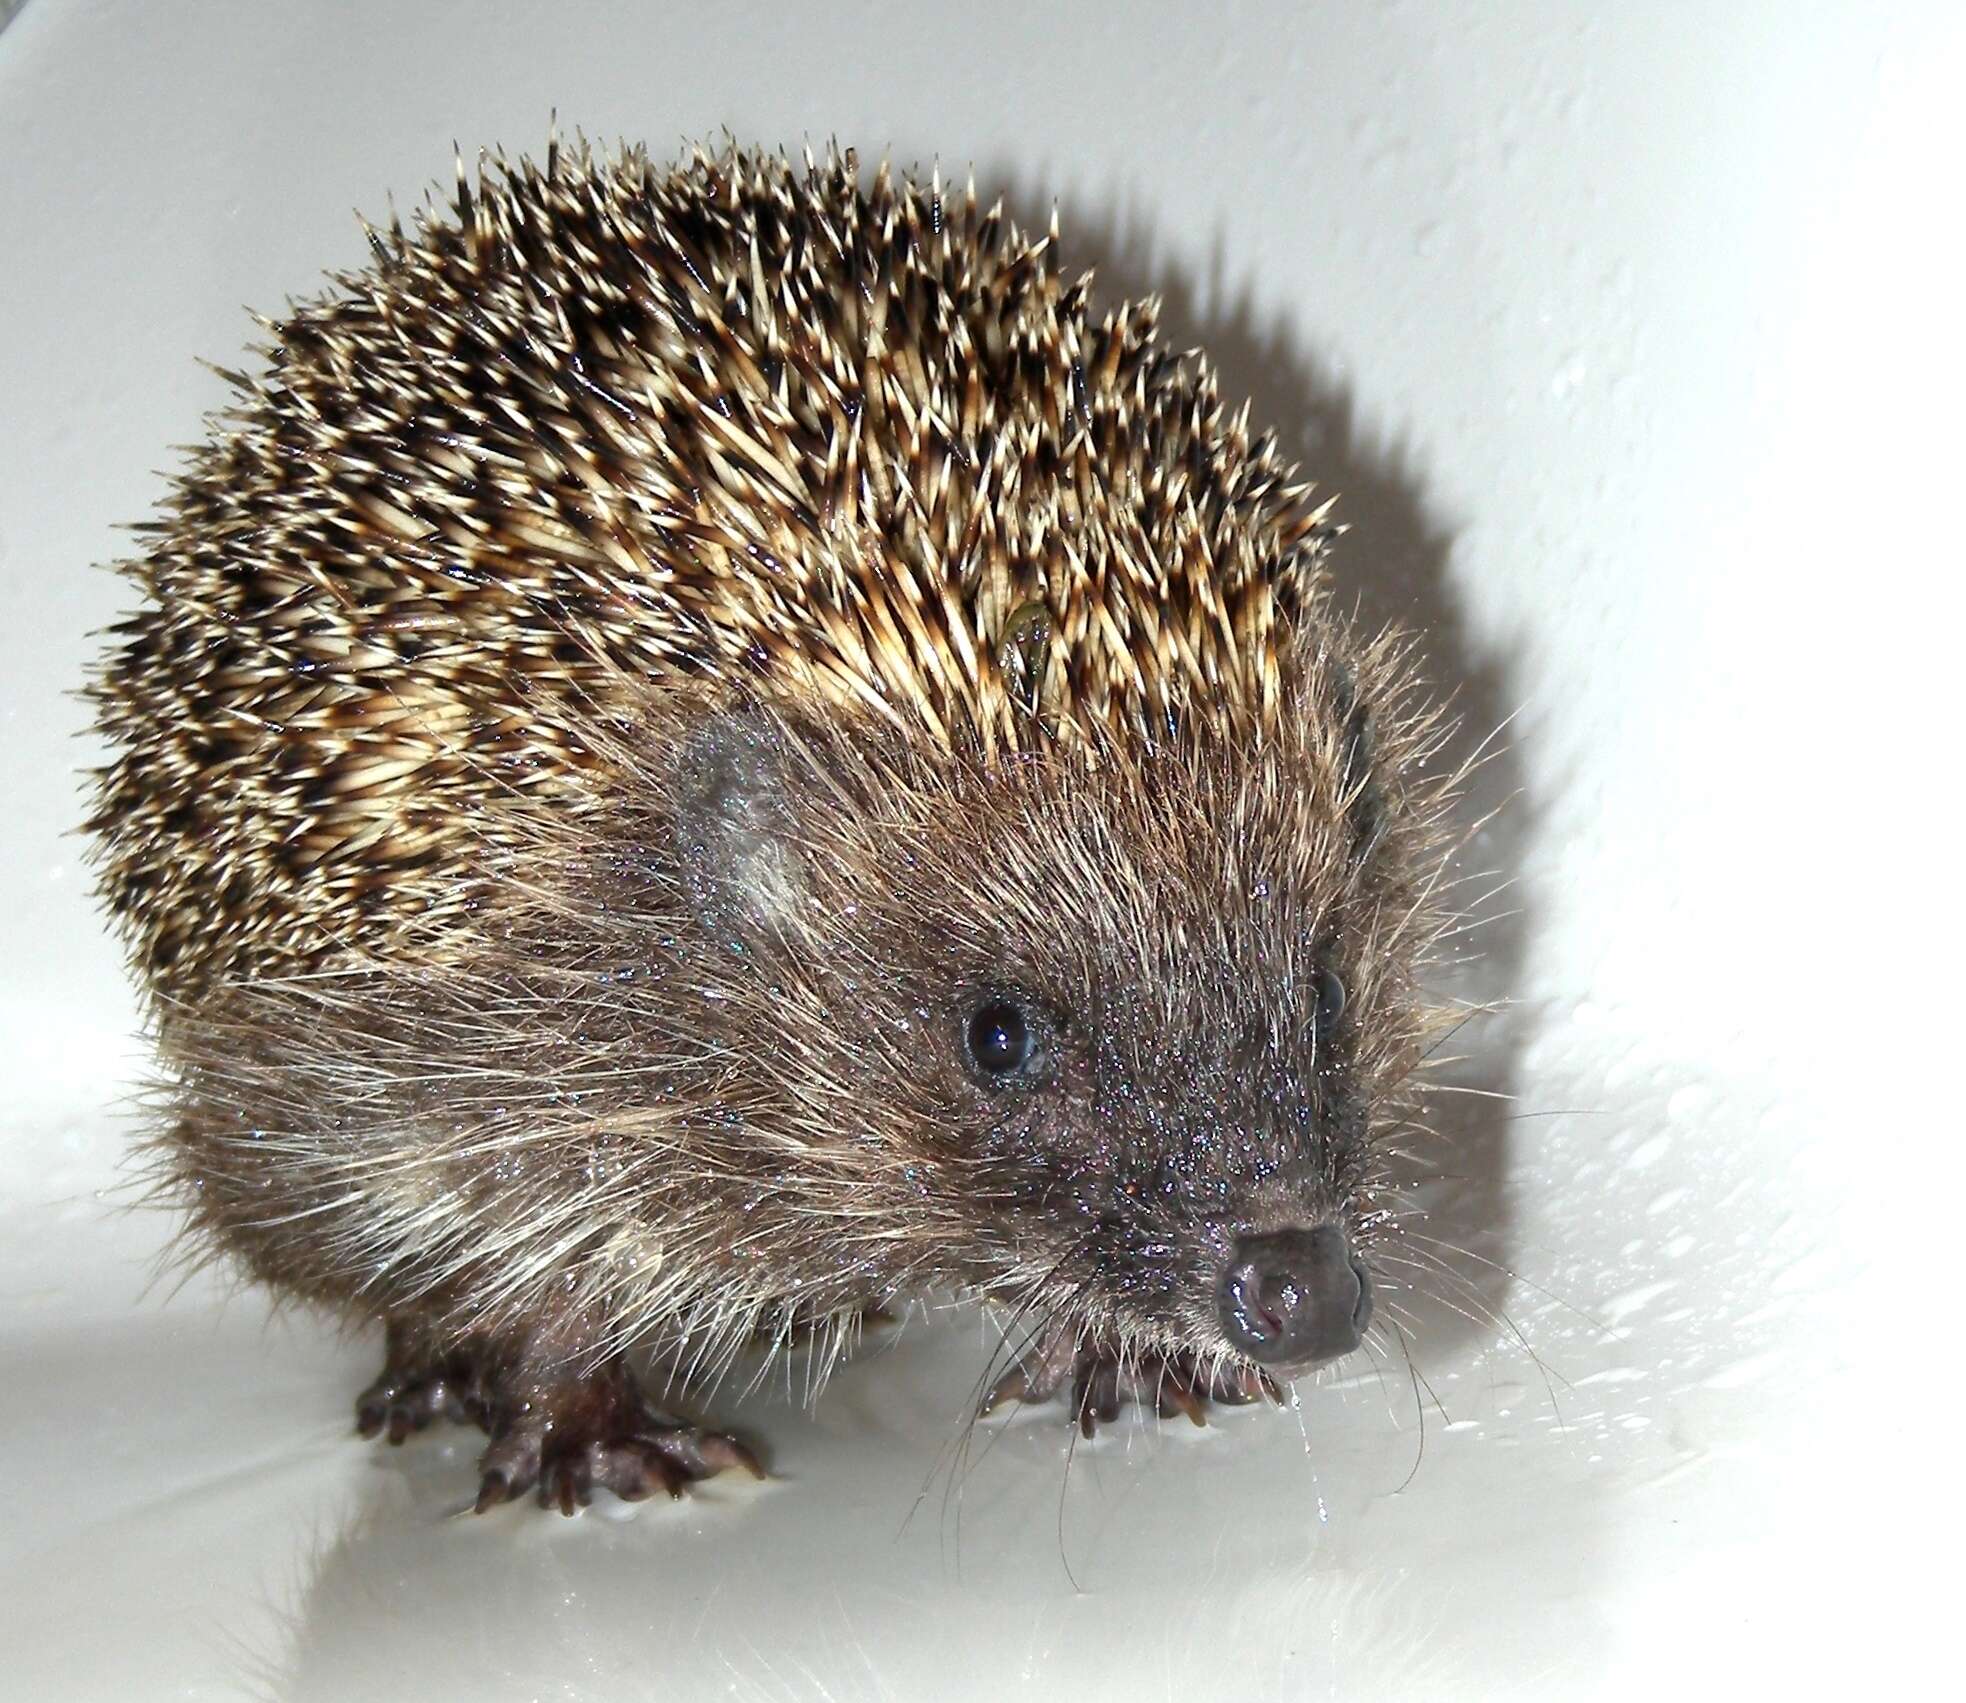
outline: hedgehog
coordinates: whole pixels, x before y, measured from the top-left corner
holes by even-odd
[[[145,992],[158,1062],[143,1148],[202,1259],[387,1336],[384,1369],[357,1402],[358,1430],[397,1442],[441,1419],[482,1427],[477,1509],[525,1495],[572,1513],[602,1487],[631,1500],[761,1460],[701,1408],[747,1354],[769,1369],[807,1344],[824,1379],[872,1314],[953,1296],[997,1307],[1005,1335],[982,1408],[1060,1398],[1087,1436],[1130,1404],[1162,1418],[1250,1400],[1359,1347],[1373,1323],[1375,1250],[1396,1230],[1391,1161],[1441,1011],[1424,993],[1459,777],[1442,759],[1450,722],[1417,680],[1410,637],[1363,630],[1333,605],[1331,507],[1221,395],[1205,357],[1164,343],[1153,300],[1096,312],[1086,276],[975,194],[841,153],[697,149],[678,162],[556,138],[540,160],[484,156],[411,220],[365,227],[370,257],[265,329],[125,568],[142,592],[89,688],[108,751],[88,820],[101,893]]]

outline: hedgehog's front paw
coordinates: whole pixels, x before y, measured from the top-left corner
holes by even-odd
[[[1191,1355],[1123,1352],[1114,1345],[1061,1325],[1042,1333],[1025,1355],[991,1387],[979,1410],[986,1415],[1007,1404],[1046,1401],[1070,1386],[1072,1417],[1088,1439],[1100,1424],[1113,1422],[1126,1402],[1152,1408],[1163,1419],[1179,1413],[1201,1426],[1209,1402],[1240,1406],[1265,1395],[1280,1403],[1282,1393],[1272,1378],[1254,1367],[1225,1366],[1219,1370],[1203,1369]]]
[[[729,1435],[657,1418],[646,1405],[626,1367],[617,1363],[582,1378],[528,1392],[527,1399],[492,1408],[490,1429],[493,1441],[480,1458],[481,1483],[474,1507],[479,1513],[536,1487],[539,1503],[569,1515],[590,1502],[594,1488],[603,1487],[628,1501],[644,1499],[660,1491],[679,1497],[688,1484],[737,1466],[762,1479],[764,1470],[751,1450]]]

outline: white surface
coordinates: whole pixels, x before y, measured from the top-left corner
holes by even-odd
[[[20,1697],[781,1697],[1698,1695],[1836,1685],[1901,1695],[1947,1626],[1931,1536],[1958,1529],[1951,1409],[1959,1127],[1952,1101],[1958,736],[1961,28],[1956,6],[1332,6],[1100,16],[1019,8],[854,8],[36,4],[0,34],[0,502],[6,1146],[0,1152],[0,1692]],[[737,1416],[771,1450],[782,1481],[617,1517],[447,1519],[468,1483],[469,1437],[382,1451],[349,1436],[350,1401],[376,1351],[202,1283],[143,1290],[164,1226],[111,1205],[132,1006],[78,866],[74,683],[122,588],[86,565],[112,557],[220,387],[192,358],[233,359],[262,308],[361,255],[352,218],[449,173],[451,142],[539,148],[551,109],[602,136],[841,140],[976,173],[1034,221],[1057,199],[1069,258],[1100,264],[1108,293],[1159,290],[1355,522],[1338,569],[1372,609],[1429,623],[1437,673],[1485,724],[1522,706],[1491,786],[1522,795],[1481,851],[1518,880],[1483,977],[1521,1004],[1476,1035],[1471,1080],[1519,1099],[1465,1102],[1440,1220],[1468,1286],[1430,1309],[1413,1351],[1445,1417],[1390,1364],[1202,1432],[1125,1430],[1070,1458],[1055,1414],[1005,1431],[950,1496],[945,1457],[985,1354],[975,1322],[918,1327],[845,1373],[812,1416],[769,1402]]]

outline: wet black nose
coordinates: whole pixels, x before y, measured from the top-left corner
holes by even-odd
[[[1296,1229],[1240,1239],[1218,1288],[1218,1311],[1229,1344],[1254,1361],[1267,1366],[1308,1365],[1355,1350],[1370,1320],[1373,1299],[1370,1276],[1352,1251],[1343,1229],[1327,1225],[1308,1230]]]

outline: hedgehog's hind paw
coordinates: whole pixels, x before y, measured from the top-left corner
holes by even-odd
[[[1060,1328],[1044,1334],[1020,1360],[994,1384],[980,1406],[984,1416],[1007,1404],[1046,1401],[1070,1385],[1071,1417],[1088,1439],[1100,1425],[1112,1423],[1128,1403],[1151,1409],[1162,1419],[1182,1414],[1198,1426],[1205,1424],[1205,1409],[1212,1402],[1241,1406],[1264,1395],[1280,1402],[1282,1394],[1272,1379],[1255,1368],[1225,1367],[1219,1371],[1204,1370],[1191,1354],[1122,1354],[1116,1347]]]
[[[545,1450],[530,1436],[508,1436],[486,1450],[480,1461],[481,1480],[474,1511],[483,1512],[536,1486],[539,1505],[570,1515],[590,1503],[595,1488],[606,1488],[625,1501],[643,1500],[660,1492],[679,1498],[689,1484],[737,1465],[762,1479],[764,1470],[750,1450],[732,1437],[689,1425],[648,1422],[637,1435],[564,1442]]]
[[[385,1434],[392,1445],[442,1419],[453,1423],[483,1423],[484,1401],[479,1359],[467,1349],[440,1351],[415,1326],[392,1319],[388,1326],[388,1343],[383,1370],[357,1399],[357,1429],[365,1439]]]
[[[627,1501],[641,1500],[659,1492],[679,1497],[689,1484],[736,1466],[761,1479],[766,1472],[750,1448],[726,1434],[656,1417],[647,1406],[626,1367],[617,1361],[587,1376],[545,1389],[526,1401],[494,1409],[490,1428],[493,1440],[479,1460],[480,1485],[474,1508],[480,1513],[536,1487],[539,1505],[570,1515],[590,1502],[595,1488],[605,1488]]]

